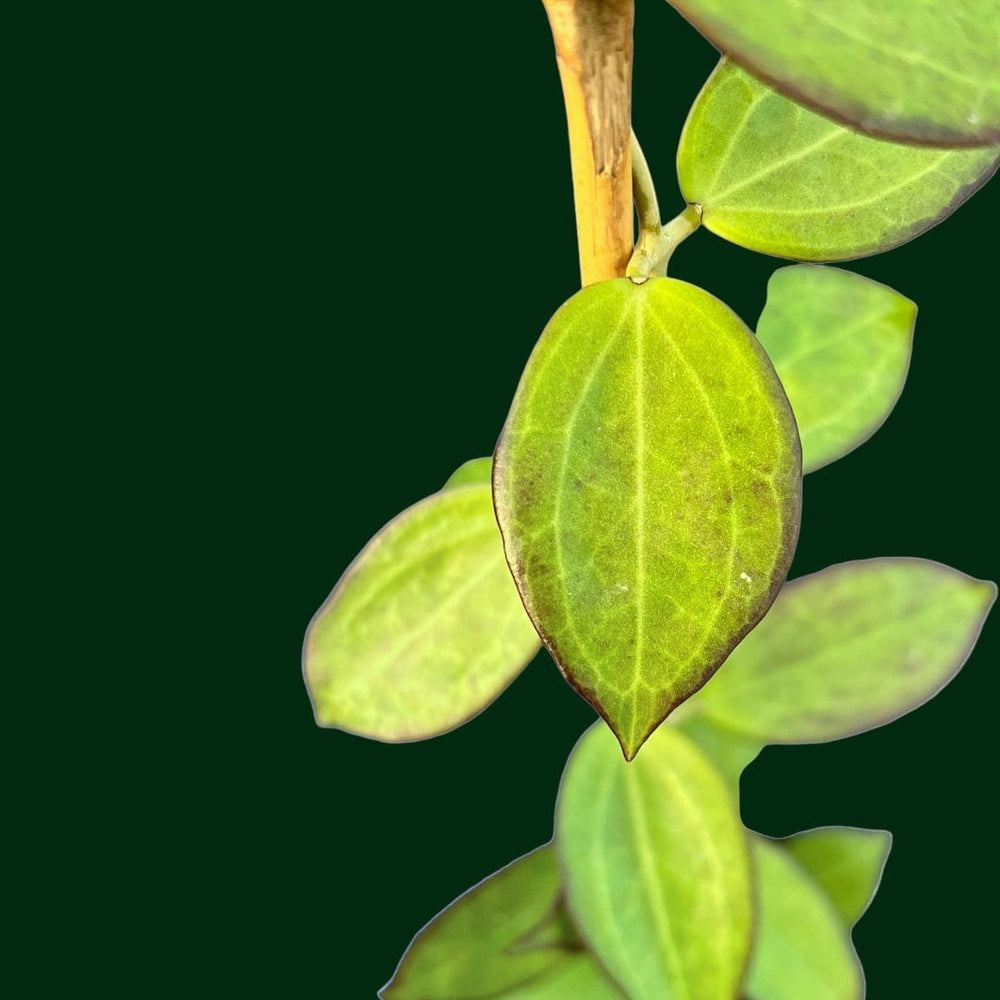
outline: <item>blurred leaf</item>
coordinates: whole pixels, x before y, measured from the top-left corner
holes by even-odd
[[[888,723],[927,701],[956,674],[971,652],[996,593],[996,585],[977,580],[933,561],[903,558],[888,558],[842,563],[787,584],[767,617],[741,644],[693,705],[719,724],[765,743],[809,743],[839,739]]]
[[[548,972],[527,984],[496,995],[495,1000],[625,1000],[625,996],[606,975],[589,953],[578,953],[564,958]]]
[[[391,979],[378,995],[385,1000],[469,1000],[491,997],[538,978],[541,974],[556,967],[567,955],[558,948],[518,950],[513,947],[519,939],[550,918],[558,902],[560,887],[558,866],[554,849],[548,844],[512,863],[463,894],[432,920],[414,938]]]
[[[442,488],[449,489],[458,486],[474,484],[487,484],[491,483],[492,457],[486,457],[469,460],[461,465],[448,479]]]
[[[309,626],[304,651],[304,669],[318,723],[386,741],[417,740],[440,734],[468,720],[492,702],[537,653],[540,642],[525,613],[508,569],[494,515],[490,485],[478,484],[442,491],[409,508],[381,530],[351,565]]]
[[[853,927],[868,908],[877,891],[892,844],[892,835],[886,831],[867,830],[847,827],[827,827],[799,833],[780,842],[795,858],[824,888],[848,928]]]
[[[528,951],[540,948],[556,948],[567,951],[577,951],[586,949],[567,910],[564,899],[560,898],[551,912],[544,920],[510,946],[510,952]]]
[[[836,268],[812,265],[797,265],[776,270],[769,281],[766,305],[758,322],[757,333],[776,370],[791,403],[802,442],[804,473],[812,472],[849,453],[869,438],[886,419],[903,389],[909,364],[917,306],[890,288],[856,274]]]
[[[752,250],[807,261],[844,260],[882,252],[916,237],[946,217],[997,170],[997,146],[947,151],[891,143],[851,131],[778,94],[725,58],[714,71],[694,104],[682,134],[678,156],[679,181],[686,200],[703,206],[702,223],[715,234]]]
[[[860,1000],[865,995],[863,974],[847,930],[843,927],[838,914],[821,888],[778,843],[754,834],[752,841],[758,903],[756,935],[752,957],[744,988],[747,1000]]]
[[[751,885],[746,840],[735,802],[714,767],[685,736],[672,727],[661,727],[651,736],[642,755],[632,764],[624,762],[610,733],[600,723],[588,730],[571,755],[561,784],[556,815],[556,846],[560,853],[568,906],[577,927],[604,967],[633,1000],[696,997],[700,1000],[733,1000],[746,965],[752,929]]]
[[[798,441],[788,402],[758,341],[726,306],[700,288],[672,279],[654,278],[639,285],[625,278],[588,286],[560,308],[547,326],[525,370],[496,452],[495,498],[508,558],[529,614],[570,683],[605,716],[629,759],[669,712],[704,682],[770,605],[787,572],[798,530],[801,485]]]
[[[729,784],[732,793],[739,802],[739,784],[742,773],[749,764],[758,757],[763,747],[761,742],[724,728],[703,715],[697,714],[685,718],[677,727],[702,750]]]
[[[985,144],[1000,141],[1000,45],[996,0],[852,0],[805,2],[795,0],[669,0],[674,6],[723,51],[788,94],[855,128],[888,138],[943,145]]]

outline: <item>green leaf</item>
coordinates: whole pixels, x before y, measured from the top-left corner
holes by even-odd
[[[662,727],[652,735],[643,754],[632,764],[624,763],[608,730],[598,723],[585,734],[571,755],[561,784],[556,814],[556,843],[563,869],[568,907],[580,932],[603,966],[633,1000],[733,1000],[746,965],[752,930],[752,908],[748,850],[736,803],[713,766],[690,741],[673,727]]]
[[[701,205],[703,224],[717,235],[752,250],[800,260],[817,261],[842,260],[879,253],[910,240],[942,220],[989,179],[997,166],[997,146],[949,151],[890,143],[851,131],[787,99],[724,58],[709,79],[690,112],[679,146],[678,169],[681,188],[687,201]]]
[[[758,757],[763,747],[761,742],[724,728],[703,715],[697,714],[685,718],[677,727],[703,751],[730,786],[731,792],[739,802],[739,782],[744,769]]]
[[[814,471],[845,455],[868,439],[886,419],[903,389],[909,364],[917,306],[890,288],[849,271],[814,265],[797,265],[776,270],[769,281],[766,305],[758,322],[757,333],[785,389],[797,421],[802,445],[804,473]]]
[[[309,626],[304,649],[304,669],[318,723],[386,741],[418,740],[446,732],[477,714],[498,696],[539,650],[539,640],[524,611],[507,567],[493,511],[490,485],[465,485],[437,493],[408,509],[383,528],[354,561]]]
[[[1000,37],[997,30],[997,0],[831,0],[812,2],[793,0],[669,0],[687,18],[719,48],[787,94],[855,128],[888,138],[941,145],[979,145],[1000,141]]]
[[[803,868],[809,872],[823,887],[848,928],[853,927],[868,908],[878,888],[892,844],[892,836],[889,832],[845,827],[827,827],[800,833],[781,841]]]
[[[610,722],[628,760],[672,709],[699,688],[766,611],[785,577],[798,532],[801,484],[799,443],[787,399],[758,341],[726,306],[703,290],[673,279],[653,278],[639,285],[625,278],[588,286],[562,306],[547,326],[527,365],[498,445],[494,469],[495,501],[508,559],[529,615],[569,681]]]
[[[838,914],[821,888],[778,843],[754,834],[752,843],[758,898],[758,922],[753,954],[744,989],[749,1000],[860,1000],[864,995],[864,978],[848,932],[843,926]]]
[[[527,951],[539,948],[557,948],[567,951],[579,951],[585,948],[568,912],[564,900],[560,898],[551,912],[544,920],[511,946],[511,952]]]
[[[624,995],[602,971],[591,955],[581,953],[565,957],[547,973],[525,985],[496,995],[495,1000],[624,1000]]]
[[[448,489],[458,486],[474,484],[487,484],[491,483],[492,465],[492,457],[484,457],[470,460],[462,464],[448,479],[442,489]]]
[[[993,583],[979,581],[941,564],[920,559],[886,558],[840,564],[787,584],[767,617],[731,656],[725,667],[698,696],[698,706],[717,723],[767,743],[809,743],[839,739],[886,724],[926,702],[954,676],[970,654],[998,590]]]
[[[414,938],[391,979],[378,995],[385,1000],[468,1000],[492,996],[535,979],[555,967],[567,956],[560,948],[520,950],[514,947],[517,941],[550,917],[558,902],[560,890],[559,870],[554,849],[548,844],[512,863],[463,894],[425,926]]]

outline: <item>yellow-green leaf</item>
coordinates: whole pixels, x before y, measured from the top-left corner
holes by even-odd
[[[729,786],[734,797],[739,801],[739,784],[742,773],[749,764],[758,757],[763,747],[762,742],[724,728],[703,714],[695,713],[678,723],[678,727],[710,759]]]
[[[600,968],[592,956],[587,953],[568,954],[550,970],[531,982],[494,996],[489,1000],[625,1000],[625,996]]]
[[[842,269],[813,265],[797,265],[776,270],[768,283],[767,302],[758,322],[757,333],[780,378],[795,414],[802,445],[804,473],[811,472],[841,457],[867,440],[888,417],[904,385],[909,364],[917,308],[913,302],[884,285]]]
[[[456,469],[445,483],[443,489],[448,489],[459,486],[481,483],[489,484],[491,480],[492,468],[492,457],[487,457],[469,460]]]
[[[414,937],[389,983],[378,994],[385,1000],[470,1000],[498,995],[537,978],[560,964],[567,954],[559,948],[517,949],[516,942],[548,918],[559,900],[560,878],[554,849],[547,845],[525,856],[471,888],[440,913]]]
[[[719,236],[752,250],[805,261],[836,261],[874,254],[904,243],[941,221],[985,182],[997,168],[997,146],[967,149],[932,149],[884,141],[852,131],[784,97],[724,58],[703,88],[690,113],[682,135],[678,155],[678,174],[685,199],[702,207],[702,224]]]
[[[889,832],[845,827],[826,827],[803,832],[781,841],[803,868],[815,878],[824,889],[848,928],[853,927],[868,908],[878,888],[892,844],[892,836]]]
[[[997,0],[765,0],[669,0],[680,12],[720,48],[788,94],[851,126],[886,138],[942,145],[979,145],[1000,141],[1000,39]]]
[[[843,563],[787,584],[764,621],[745,639],[722,669],[698,696],[697,706],[719,724],[765,743],[809,743],[840,739],[887,723],[925,703],[957,673],[972,650],[998,589],[993,583],[976,580],[937,562],[906,558],[887,558]]]
[[[752,958],[743,991],[749,1000],[860,1000],[864,995],[864,980],[859,961],[837,912],[821,888],[779,843],[754,835],[752,841],[758,905],[756,934]]]
[[[498,445],[494,468],[494,494],[507,557],[529,614],[570,683],[593,704],[612,727],[628,759],[672,709],[699,688],[766,611],[785,577],[798,532],[801,483],[799,442],[787,400],[761,346],[728,307],[703,290],[673,279],[654,278],[638,285],[625,278],[588,286],[562,306],[547,326],[527,365]]]
[[[733,1000],[748,960],[753,920],[747,843],[734,800],[715,768],[685,736],[672,727],[661,727],[650,739],[642,755],[632,764],[624,762],[609,731],[599,724],[586,733],[571,755],[561,784],[556,814],[556,841],[564,877],[568,907],[585,940],[605,968],[633,1000]]]
[[[446,489],[409,508],[380,531],[354,561],[309,626],[304,649],[304,670],[318,723],[385,741],[415,741],[448,731],[480,712],[510,683],[539,650],[539,639],[525,613],[508,569],[493,511],[490,485],[481,482]]]

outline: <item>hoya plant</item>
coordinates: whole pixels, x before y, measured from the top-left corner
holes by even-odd
[[[878,887],[892,841],[889,832],[833,825],[774,840],[745,828],[740,814],[740,775],[766,745],[832,742],[885,725],[925,703],[954,677],[969,656],[996,595],[996,587],[917,553],[848,560],[788,581],[803,514],[802,478],[859,448],[884,423],[904,388],[918,312],[913,299],[837,263],[890,251],[944,220],[994,174],[1000,150],[1000,62],[993,0],[927,1],[671,0],[722,53],[677,138],[677,176],[658,179],[680,211],[665,222],[650,167],[631,127],[633,0],[545,0],[568,119],[581,285],[540,332],[490,456],[456,456],[455,471],[439,490],[397,515],[359,553],[307,628],[303,669],[318,724],[387,743],[432,740],[482,713],[544,647],[567,682],[599,715],[569,756],[559,789],[553,838],[469,890],[418,932],[380,996],[388,1000],[612,1000],[859,1000],[866,983],[850,934]],[[771,274],[761,315],[741,318],[713,293],[669,275],[681,242],[700,229],[748,250],[786,260]]]

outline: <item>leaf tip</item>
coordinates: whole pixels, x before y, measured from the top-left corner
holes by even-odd
[[[640,750],[647,740],[661,723],[657,722],[645,729],[633,728],[627,735],[608,721],[609,725],[619,743],[626,763],[634,760]]]

